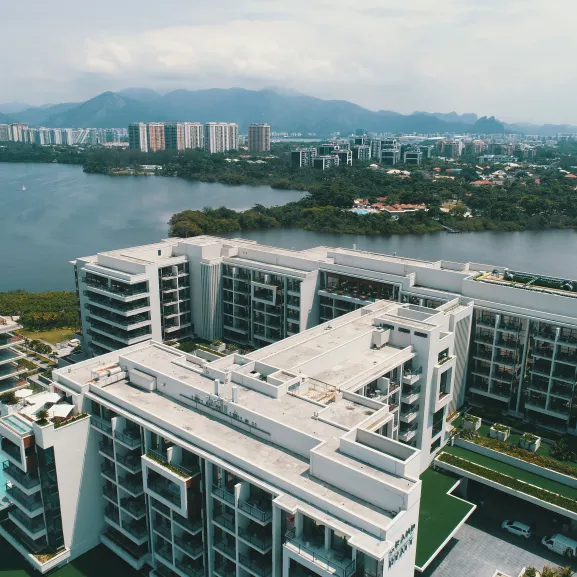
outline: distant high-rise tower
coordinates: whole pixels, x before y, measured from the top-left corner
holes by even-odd
[[[204,144],[204,137],[203,124],[196,122],[183,122],[184,132],[184,145],[185,149],[190,149],[203,148]]]
[[[255,123],[248,126],[248,139],[249,151],[255,153],[270,151],[270,131],[271,133],[270,125],[265,123]]]
[[[153,152],[166,149],[165,141],[165,130],[164,123],[151,122],[147,124],[148,149]]]
[[[147,129],[146,124],[141,122],[142,123],[137,123],[129,124],[128,128],[129,146],[131,149],[135,149],[139,150],[143,152],[148,152],[148,144]]]
[[[164,130],[165,148],[168,149],[184,150],[185,146],[185,137],[184,124],[179,122],[172,123],[164,123]]]
[[[204,148],[207,152],[214,153],[224,152],[228,150],[238,149],[238,125],[234,123],[218,122],[207,122],[204,127]]]

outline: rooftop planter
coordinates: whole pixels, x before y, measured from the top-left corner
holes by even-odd
[[[463,415],[462,424],[462,428],[464,429],[478,431],[480,428],[482,423],[480,418],[469,414]]]
[[[519,445],[524,449],[529,451],[536,452],[539,448],[541,444],[541,438],[535,435],[528,433],[524,433],[519,441]]]
[[[222,353],[224,352],[226,348],[226,344],[219,340],[215,340],[213,341],[212,341],[210,345],[209,345],[212,350],[217,352]]]
[[[507,440],[510,434],[510,428],[504,425],[496,423],[489,429],[489,436],[492,438],[497,439],[503,442]]]

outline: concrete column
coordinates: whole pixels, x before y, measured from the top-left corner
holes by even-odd
[[[302,537],[303,533],[303,515],[301,512],[297,511],[295,514],[295,534],[297,538],[298,538]]]
[[[324,546],[326,551],[328,552],[331,548],[331,528],[325,526],[325,531]]]
[[[283,549],[282,570],[282,577],[289,577],[290,559],[290,558],[287,553]]]

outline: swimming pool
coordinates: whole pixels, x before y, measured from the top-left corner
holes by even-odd
[[[352,209],[352,213],[353,212],[360,215],[369,214],[369,211],[365,209]]]
[[[27,423],[13,415],[9,415],[3,419],[3,422],[7,423],[9,427],[13,428],[16,431],[21,434],[28,433],[32,431],[32,425]]]

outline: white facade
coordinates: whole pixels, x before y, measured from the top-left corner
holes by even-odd
[[[155,245],[101,254],[77,260],[82,318],[86,346],[97,345],[97,354],[145,339],[172,340],[195,334],[208,340],[218,339],[261,348],[380,299],[438,310],[459,298],[460,306],[472,306],[475,312],[455,321],[447,330],[455,335],[455,383],[450,413],[462,404],[467,394],[472,402],[493,407],[549,428],[577,433],[577,402],[573,403],[577,365],[577,302],[573,288],[577,283],[517,272],[489,264],[422,261],[352,250],[318,247],[300,252],[264,246],[251,241],[202,236],[188,239],[169,239]],[[110,283],[113,291],[84,286],[82,279],[87,272],[103,278],[93,280]],[[167,279],[162,289],[158,280],[159,269],[167,274],[177,265],[178,279]],[[140,283],[146,288],[140,296],[121,294]],[[88,325],[89,308],[96,313],[99,306],[109,315],[93,315],[95,326]],[[175,292],[182,296],[174,302],[165,296]],[[128,310],[132,302],[146,306]],[[112,332],[105,326],[112,321]]]
[[[146,123],[137,123],[129,124],[128,128],[129,146],[130,148],[139,150],[143,152],[148,152],[148,144],[147,127]]]
[[[220,122],[209,122],[204,125],[204,147],[207,152],[214,153],[225,152],[228,150],[238,150],[238,125],[234,123]]]
[[[185,148],[189,149],[204,148],[204,135],[203,124],[196,122],[184,122],[184,134]]]

